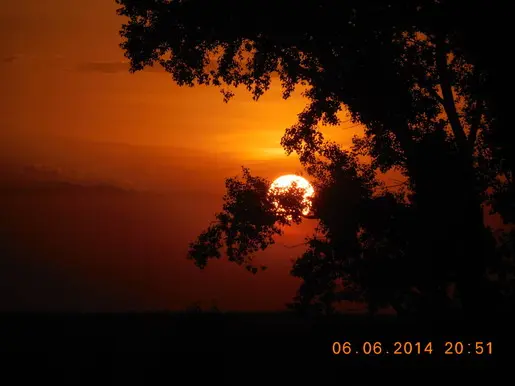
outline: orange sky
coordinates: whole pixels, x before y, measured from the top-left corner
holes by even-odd
[[[282,100],[277,85],[257,103],[243,90],[227,105],[216,88],[178,88],[164,72],[156,70],[130,75],[120,47],[118,31],[123,20],[115,14],[116,3],[106,0],[20,0],[1,8],[0,23],[2,87],[0,91],[0,161],[12,164],[37,164],[60,172],[60,177],[75,181],[106,181],[119,186],[166,192],[176,207],[165,220],[163,210],[152,207],[147,214],[148,227],[168,227],[159,240],[139,231],[140,242],[163,242],[161,254],[155,249],[152,262],[129,264],[121,258],[112,262],[99,261],[88,280],[102,282],[95,290],[114,300],[104,308],[116,308],[113,304],[124,304],[126,308],[179,308],[188,302],[215,298],[222,308],[278,308],[293,296],[297,284],[288,276],[289,260],[297,251],[277,248],[268,253],[275,269],[259,278],[250,278],[244,270],[221,263],[207,276],[202,276],[184,258],[187,242],[205,226],[220,205],[224,179],[239,172],[241,165],[250,166],[254,173],[269,178],[301,170],[295,157],[286,157],[279,143],[285,128],[294,123],[305,102],[298,94],[287,101]],[[59,255],[49,238],[69,237],[58,222],[54,233],[31,221],[27,203],[21,198],[11,205],[12,221],[4,225],[23,242],[27,236],[37,248],[42,240],[53,245],[54,255]],[[327,129],[326,134],[344,145],[349,145],[351,139],[360,129],[349,122],[339,127]],[[137,293],[121,295],[130,285],[124,277],[144,283],[145,278],[137,273],[153,272],[155,277]],[[183,283],[179,286],[169,283],[168,271],[177,271],[191,278],[191,284]],[[298,230],[289,230],[287,237],[292,242],[301,240],[310,226],[305,225]],[[47,200],[44,205],[62,216],[70,215],[69,209],[50,207],[57,204]],[[251,306],[244,304],[234,293],[261,299]],[[83,267],[86,257],[76,253],[76,262],[68,266]],[[81,304],[87,309],[95,308],[95,302],[83,299]],[[52,256],[30,257],[47,265]],[[72,297],[65,305],[72,308],[78,305]],[[118,284],[108,283],[111,277],[120,278]],[[31,304],[29,293],[24,295],[28,308]],[[25,217],[13,211],[12,207],[25,212]],[[170,234],[181,240],[170,242]],[[141,202],[136,210],[145,212]],[[55,308],[64,305],[56,301]],[[131,205],[122,210],[130,212]],[[166,260],[163,255],[175,257]]]

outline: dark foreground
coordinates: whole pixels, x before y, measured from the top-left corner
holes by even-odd
[[[486,371],[492,380],[515,364],[515,326],[511,317],[483,318],[472,321],[434,322],[401,322],[391,317],[370,320],[362,316],[348,316],[335,319],[302,320],[290,314],[156,313],[152,314],[48,314],[0,315],[0,354],[3,358],[0,367],[1,373],[14,372],[18,382],[25,377],[73,382],[80,380],[104,381],[117,383],[126,380],[135,380],[149,384],[155,381],[177,384],[195,384],[201,380],[225,384],[231,381],[244,385],[258,380],[273,384],[277,381],[312,381],[318,384],[330,381],[343,384],[352,379],[360,380],[349,384],[367,384],[367,377],[384,376],[391,370],[400,383],[418,383],[416,378],[440,377],[440,384],[451,384],[450,380],[434,369],[458,374],[463,380],[478,371]],[[420,370],[412,373],[408,369]],[[333,347],[339,354],[333,354]]]

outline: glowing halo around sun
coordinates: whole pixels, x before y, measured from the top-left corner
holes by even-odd
[[[277,192],[286,191],[291,188],[295,185],[299,189],[303,189],[305,193],[303,195],[303,200],[302,202],[304,206],[302,213],[305,216],[309,214],[311,210],[311,200],[314,195],[314,189],[312,185],[304,178],[293,174],[284,175],[274,180],[270,185],[269,192]],[[280,205],[276,202],[273,203],[278,207]]]

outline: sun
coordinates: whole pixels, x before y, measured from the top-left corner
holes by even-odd
[[[287,174],[289,175],[284,175],[274,180],[271,184],[269,190],[270,192],[275,191],[285,191],[289,189],[295,185],[299,189],[303,189],[304,191],[303,198],[302,202],[304,206],[302,213],[305,216],[309,214],[311,210],[312,199],[314,195],[314,189],[312,185],[303,177],[292,174]],[[277,208],[279,204],[275,202]]]

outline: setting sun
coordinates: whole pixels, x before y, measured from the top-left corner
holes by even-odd
[[[274,180],[270,186],[270,191],[284,191],[289,189],[295,186],[296,187],[304,190],[303,198],[303,202],[304,206],[302,213],[304,215],[308,215],[311,209],[311,200],[314,195],[314,188],[305,178],[292,174],[289,175],[284,175]],[[277,207],[279,203],[275,203]]]

